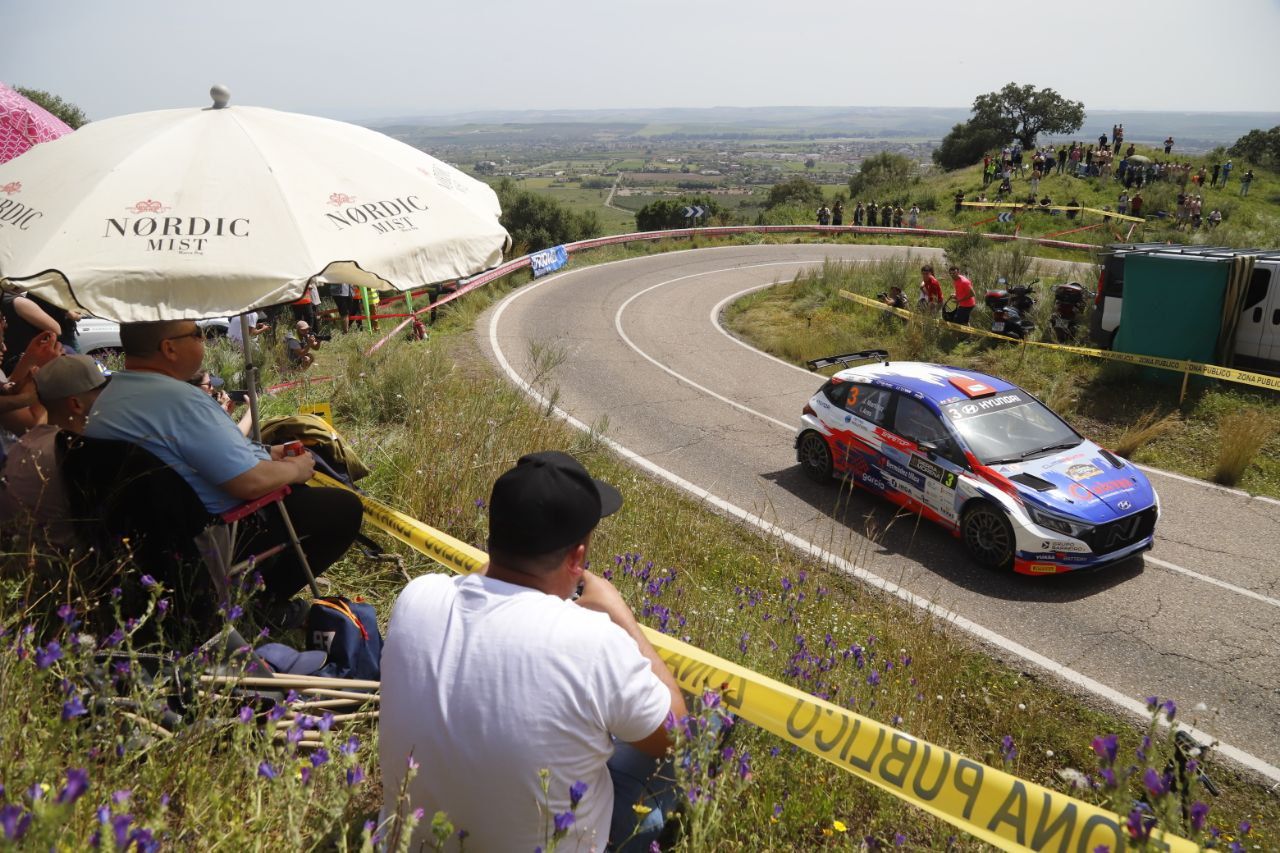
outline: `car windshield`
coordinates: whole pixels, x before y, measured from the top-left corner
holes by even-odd
[[[1012,389],[992,397],[963,401],[944,406],[943,410],[974,454],[984,464],[1015,462],[1056,450],[1074,447],[1083,440],[1076,432],[1045,406],[1017,389]]]

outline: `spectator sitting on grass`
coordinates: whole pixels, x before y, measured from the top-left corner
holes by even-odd
[[[495,481],[489,503],[489,564],[476,574],[455,577],[438,573],[417,577],[404,588],[392,610],[383,651],[379,743],[384,819],[395,813],[410,758],[423,768],[406,784],[411,804],[433,814],[439,809],[468,834],[468,850],[531,850],[545,841],[549,816],[573,813],[562,849],[651,849],[677,795],[665,776],[654,775],[672,742],[665,720],[681,720],[687,713],[680,689],[614,585],[585,568],[592,535],[600,520],[621,508],[622,495],[565,453],[551,451],[527,455]],[[423,821],[414,832],[413,847],[430,840],[431,822]]]
[[[3,489],[0,493],[0,522],[29,530],[35,544],[46,544],[64,553],[77,544],[71,523],[67,497],[58,467],[56,442],[59,432],[81,433],[84,428],[90,409],[109,379],[91,357],[83,355],[63,355],[47,363],[36,375],[35,384],[40,402],[47,412],[48,422],[31,427],[10,449],[3,468]]]
[[[310,324],[303,320],[299,320],[295,325],[295,331],[285,336],[284,342],[290,366],[296,369],[306,370],[314,363],[314,356],[310,354],[320,347],[320,342],[316,336],[312,334]]]

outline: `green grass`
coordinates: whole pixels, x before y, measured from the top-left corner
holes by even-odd
[[[942,330],[933,323],[914,321],[909,323],[839,297],[841,288],[871,297],[897,283],[914,299],[920,260],[907,258],[862,265],[828,264],[817,272],[801,274],[791,283],[750,294],[728,308],[728,327],[764,350],[798,364],[829,353],[883,347],[896,357],[966,366],[1006,378],[1048,401],[1082,432],[1107,447],[1120,439],[1144,413],[1157,419],[1175,413],[1182,419],[1179,428],[1155,436],[1135,452],[1133,460],[1209,481],[1218,463],[1219,423],[1225,413],[1243,408],[1255,409],[1263,422],[1280,422],[1280,397],[1274,393],[1227,384],[1194,383],[1186,401],[1179,406],[1180,376],[1162,371],[1152,378],[1138,369],[1037,347],[1029,347]],[[1273,432],[1238,480],[1237,486],[1252,493],[1280,497],[1280,439]],[[1025,278],[1013,271],[1029,263],[1029,247],[986,246],[965,265],[982,271],[971,276],[976,281],[991,281],[1002,272],[1019,281]],[[1051,300],[1042,297],[1054,285],[1072,277],[1041,272],[1038,290],[1043,295],[1032,316],[1041,332],[1047,329]],[[981,327],[987,315],[980,308],[972,325]]]
[[[336,380],[272,397],[263,404],[267,415],[293,411],[301,402],[332,401],[339,428],[375,471],[361,484],[379,499],[473,544],[484,545],[488,521],[476,502],[487,497],[493,478],[527,451],[557,447],[574,453],[626,495],[626,504],[593,539],[593,566],[611,576],[645,622],[730,660],[1031,780],[1065,791],[1059,772],[1069,768],[1090,774],[1099,768],[1090,740],[1106,732],[1120,735],[1121,765],[1127,766],[1147,729],[985,655],[935,621],[761,537],[628,466],[592,436],[575,431],[537,408],[494,372],[478,350],[471,330],[477,314],[524,278],[480,291],[449,306],[427,342],[395,341],[369,359],[363,355],[375,335],[353,333],[324,348],[315,371]],[[332,761],[300,779],[306,760],[235,721],[236,704],[194,698],[189,724],[172,738],[146,743],[127,719],[108,711],[62,722],[63,678],[75,685],[84,679],[85,656],[71,652],[44,671],[33,665],[30,649],[56,639],[71,650],[69,633],[41,628],[14,653],[19,631],[43,605],[23,605],[21,591],[28,571],[20,549],[10,548],[0,589],[0,675],[7,711],[0,716],[0,770],[5,802],[31,809],[26,791],[33,783],[51,786],[33,826],[30,847],[82,848],[99,825],[94,811],[102,805],[154,831],[173,849],[337,849],[359,845],[363,822],[374,817],[380,801],[373,728],[355,725],[333,743]],[[900,834],[907,849],[980,849],[951,827],[746,724],[734,744],[752,755],[752,780],[702,846],[702,850],[856,848],[868,836],[887,846]],[[1231,837],[1245,818],[1257,827],[1246,842],[1274,848],[1280,808],[1273,795],[1213,761],[1208,770],[1223,788],[1209,819]],[[370,599],[384,620],[401,584],[393,574],[351,555],[328,573],[337,591]],[[88,770],[90,790],[74,804],[53,806],[68,767]],[[813,290],[807,310],[835,332],[853,316]],[[546,348],[516,360],[542,366],[541,387],[554,394],[558,354]],[[609,248],[580,262],[594,262],[642,254],[685,243]],[[1122,801],[1138,787],[1132,780],[1120,789],[1076,792],[1094,802]],[[414,574],[440,569],[415,552],[388,541]],[[1169,747],[1158,735],[1150,762],[1161,769]],[[850,556],[876,570],[876,548],[872,545]],[[352,732],[360,744],[350,757],[335,749]],[[368,778],[348,786],[346,769],[362,766]],[[1003,759],[1005,735],[1011,737],[1017,754]],[[229,365],[232,357],[218,346],[213,359]],[[670,578],[656,593],[647,581]],[[131,791],[116,804],[111,792]],[[264,760],[277,778],[261,774]],[[425,765],[420,772],[453,772]]]

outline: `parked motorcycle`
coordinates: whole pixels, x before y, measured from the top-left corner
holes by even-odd
[[[1089,303],[1092,301],[1094,294],[1078,283],[1072,282],[1055,286],[1053,290],[1054,305],[1050,320],[1051,327],[1058,343],[1067,344],[1077,343],[1079,330]]]
[[[985,304],[992,313],[991,332],[1022,340],[1034,333],[1034,322],[1028,318],[1035,304],[1033,285],[1039,280],[1027,284],[1004,287],[1008,281],[1002,277],[996,283],[1002,286],[994,290],[988,290],[985,295]]]

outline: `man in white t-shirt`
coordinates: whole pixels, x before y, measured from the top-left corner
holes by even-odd
[[[239,316],[229,318],[227,334],[228,339],[235,344],[237,349],[243,349],[243,333]],[[270,326],[264,322],[260,322],[258,312],[252,311],[245,314],[248,323],[251,339],[269,330]]]
[[[562,849],[601,850],[626,839],[636,824],[637,766],[653,770],[670,745],[667,717],[683,718],[687,712],[675,679],[642,633],[629,607],[611,583],[585,569],[591,534],[600,519],[619,509],[623,499],[614,487],[592,478],[574,457],[554,451],[527,455],[495,482],[490,501],[489,565],[471,576],[426,575],[408,584],[394,605],[383,652],[379,734],[385,817],[394,814],[410,756],[421,766],[408,786],[409,807],[427,810],[413,843],[429,839],[431,814],[443,810],[476,850],[533,850],[572,820],[560,844]],[[631,843],[646,846],[662,825],[645,824]],[[549,789],[544,797],[538,771],[549,770]],[[615,805],[615,784],[629,786]]]

